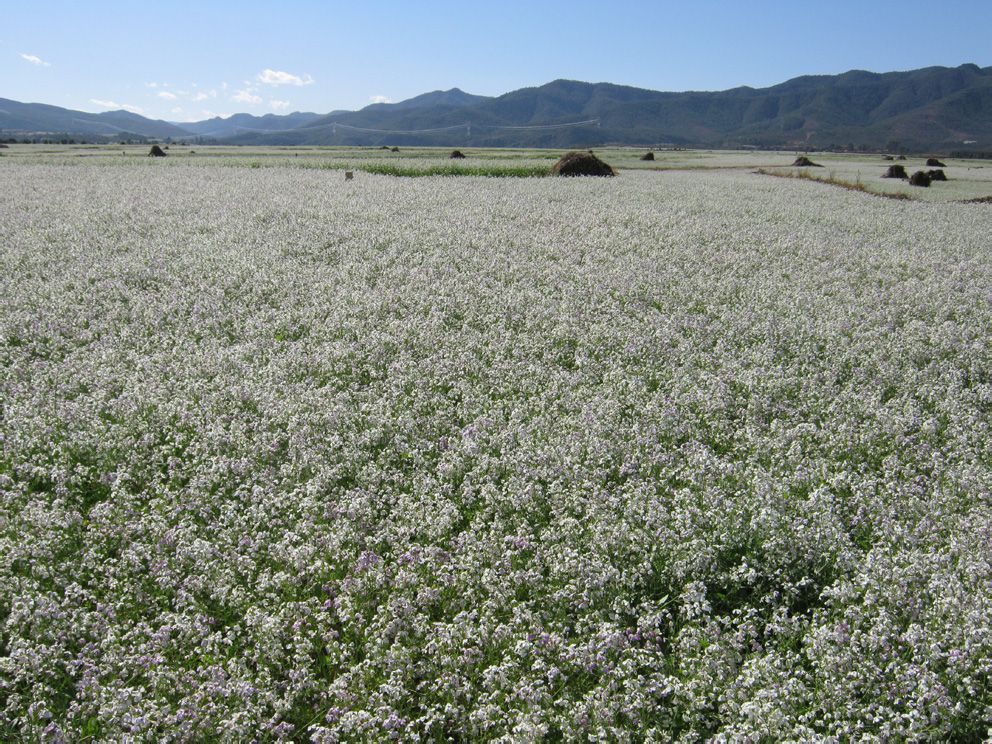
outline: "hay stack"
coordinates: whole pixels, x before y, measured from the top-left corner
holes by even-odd
[[[924,187],[929,187],[931,179],[924,171],[917,171],[910,177],[909,181],[910,185]]]
[[[466,156],[459,150],[453,150],[448,158],[455,159],[464,159]]]
[[[936,158],[931,157],[926,160],[926,166],[930,167],[939,168],[943,168],[947,166]]]
[[[947,181],[947,177],[942,169],[936,169],[927,171],[927,176],[929,177],[931,182],[936,181]]]
[[[640,160],[645,161],[654,161],[655,157],[653,152],[649,152],[642,156],[641,156]]]
[[[392,146],[394,147],[390,148],[391,152],[398,152],[400,151],[398,147],[396,146]]]
[[[904,179],[908,177],[908,176],[903,165],[890,165],[882,177],[885,178],[899,178]]]
[[[805,156],[800,156],[793,162],[792,166],[797,167],[823,167],[820,165],[815,163]]]
[[[167,155],[160,146],[156,144],[151,147],[149,154],[149,156],[158,157],[166,157]]]
[[[551,174],[558,176],[616,176],[614,169],[591,153],[573,152],[563,155],[551,169]]]

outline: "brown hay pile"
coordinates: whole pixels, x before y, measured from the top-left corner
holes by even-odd
[[[885,178],[900,178],[904,179],[909,177],[903,165],[893,165],[888,167],[885,173],[882,177]]]
[[[654,161],[655,157],[653,152],[649,152],[642,156],[641,156],[640,160],[645,161]]]
[[[805,156],[800,156],[793,162],[792,166],[797,167],[823,167],[820,165],[815,163]]]
[[[455,159],[464,159],[466,156],[459,150],[453,150],[448,158]]]
[[[551,174],[558,176],[615,176],[616,172],[612,167],[590,153],[573,152],[563,155],[551,169]]]
[[[942,168],[946,167],[946,165],[936,158],[932,157],[927,159],[925,164],[929,167]]]
[[[160,146],[156,144],[152,146],[148,155],[155,157],[166,157],[167,155]]]
[[[931,179],[924,171],[917,171],[910,177],[909,181],[910,185],[924,187],[929,187]]]
[[[948,180],[943,170],[942,169],[928,170],[927,173],[932,183],[934,181],[946,181]]]

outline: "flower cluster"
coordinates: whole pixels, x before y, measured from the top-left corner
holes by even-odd
[[[992,377],[990,215],[983,205],[906,203],[741,172],[632,172],[615,179],[396,178],[288,168],[141,168],[13,163],[0,173],[0,737],[51,740],[430,740],[971,739],[984,737],[992,715]]]

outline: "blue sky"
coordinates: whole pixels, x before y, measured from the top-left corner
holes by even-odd
[[[457,87],[472,93],[494,95],[560,78],[617,83],[662,90],[719,90],[741,85],[768,86],[802,74],[831,74],[853,69],[887,71],[970,62],[992,66],[992,0],[835,0],[824,4],[797,0],[611,2],[508,1],[477,4],[462,2],[200,2],[147,3],[45,2],[32,11],[25,2],[6,8],[0,28],[0,97],[93,111],[125,107],[151,117],[184,122],[244,111],[256,114],[360,108],[377,100],[399,101],[427,91]]]

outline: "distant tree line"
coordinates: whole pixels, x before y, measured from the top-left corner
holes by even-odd
[[[8,138],[0,138],[0,143],[11,144],[44,144],[48,145],[59,144],[65,145],[86,144],[100,144],[100,142],[92,142],[86,139],[64,138],[58,138],[48,137],[40,138],[36,137],[19,139],[14,137]]]
[[[130,135],[126,137],[117,137],[94,135],[82,135],[78,133],[64,132],[43,132],[18,131],[5,135],[0,135],[0,143],[17,144],[40,144],[53,145],[57,144],[68,145],[81,144],[85,145],[98,144],[129,144],[138,145],[147,144],[151,141],[157,141],[157,138],[151,138],[140,135]]]

